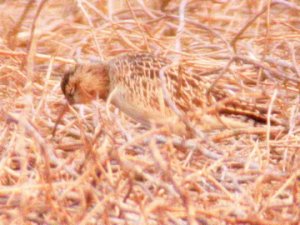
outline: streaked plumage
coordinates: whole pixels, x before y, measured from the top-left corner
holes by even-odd
[[[70,103],[84,103],[96,98],[97,96],[105,100],[109,98],[114,105],[134,119],[145,124],[152,122],[161,124],[167,121],[172,121],[176,115],[166,102],[162,87],[162,80],[159,71],[164,70],[165,83],[168,96],[178,109],[183,113],[190,113],[201,109],[208,105],[206,94],[209,84],[203,81],[201,77],[187,72],[185,68],[179,65],[173,65],[169,59],[157,56],[147,53],[139,53],[137,54],[124,54],[104,63],[78,65],[74,72],[66,73],[61,84],[62,90],[66,97]],[[246,115],[254,118],[263,119],[263,117],[258,113],[245,110],[237,110],[228,108],[227,112]],[[221,121],[220,123],[219,118],[213,121],[219,121],[218,127],[224,126],[223,122],[238,127],[247,125],[242,122],[235,122],[231,123],[229,118]],[[225,97],[223,91],[215,91],[212,93],[213,103]],[[201,118],[202,123],[209,123],[210,119],[202,120],[208,116]]]

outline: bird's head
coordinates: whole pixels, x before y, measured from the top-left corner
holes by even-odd
[[[87,103],[96,98],[106,99],[109,93],[109,81],[108,66],[103,63],[98,63],[96,64],[80,64],[76,65],[74,69],[72,69],[65,73],[61,82],[61,88],[66,98],[70,104]]]

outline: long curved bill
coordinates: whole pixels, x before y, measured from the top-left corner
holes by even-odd
[[[52,137],[54,138],[56,133],[57,127],[61,120],[63,116],[66,112],[68,108],[69,104],[70,103],[66,102],[63,107],[56,120],[52,133]]]

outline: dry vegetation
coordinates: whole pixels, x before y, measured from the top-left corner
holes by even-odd
[[[258,224],[271,225],[300,224],[300,124],[299,114],[300,60],[300,4],[298,0],[235,0],[195,1],[91,0],[65,1],[1,0],[0,5],[0,78],[0,224]],[[137,124],[113,108],[108,116],[103,102],[94,102],[89,105],[71,107],[58,127],[56,137],[52,138],[51,133],[64,99],[60,89],[61,74],[73,59],[88,60],[109,59],[121,53],[130,51],[148,51],[182,60],[190,69],[212,83],[213,87],[227,90],[234,98],[238,96],[266,108],[269,117],[273,116],[286,126],[279,128],[269,125],[264,128],[234,131],[217,131],[185,139],[177,138],[164,128],[143,129]]]

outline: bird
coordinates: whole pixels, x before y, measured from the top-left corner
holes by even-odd
[[[184,65],[174,63],[171,59],[162,56],[144,52],[126,53],[115,57],[107,61],[77,64],[73,69],[66,72],[63,76],[61,83],[61,89],[67,100],[71,104],[84,104],[96,99],[100,99],[110,102],[124,113],[136,121],[148,127],[152,124],[162,125],[167,124],[172,124],[172,127],[179,127],[180,132],[186,132],[186,125],[178,122],[178,117],[182,117],[186,118],[189,115],[201,115],[197,122],[203,130],[210,130],[230,127],[235,128],[247,127],[249,124],[243,121],[237,121],[225,115],[213,115],[198,113],[213,104],[226,98],[226,94],[220,90],[215,90],[211,92],[212,100],[207,97],[207,92],[211,84],[206,81],[200,76],[188,70]],[[256,110],[250,109],[246,110],[242,103],[239,109],[234,103],[234,106],[220,109],[224,114],[232,113],[245,115],[256,120],[266,120],[265,116]]]

